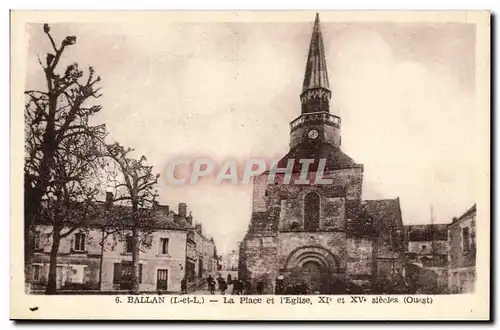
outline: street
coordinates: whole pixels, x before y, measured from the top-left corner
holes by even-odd
[[[194,291],[193,291],[188,294],[195,295],[210,295],[210,291],[209,291],[207,282],[205,281],[203,285],[199,288]],[[237,271],[220,271],[217,273],[217,277],[215,277],[215,281],[219,274],[227,281],[227,277],[230,273],[232,278],[233,279],[237,278]],[[233,290],[233,285],[228,283],[228,287],[226,291],[226,294],[232,294]],[[218,284],[216,284],[216,289],[215,294],[220,294],[220,290],[218,290]]]

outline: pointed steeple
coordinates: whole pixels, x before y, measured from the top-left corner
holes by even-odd
[[[319,16],[317,13],[311,37],[302,93],[300,94],[301,108],[301,114],[294,120],[290,124],[291,129],[290,136],[290,150],[295,149],[300,146],[303,146],[304,155],[309,155],[314,149],[317,155],[327,152],[331,146],[336,150],[340,150],[341,140],[341,119],[338,113],[337,107],[334,107],[334,112],[330,113],[330,104],[331,94],[328,77],[326,60],[322,35],[320,24]],[[335,161],[337,164],[344,163],[352,163],[349,157],[338,152]]]
[[[302,109],[302,113],[319,112],[329,112],[329,102],[331,95],[329,84],[326,61],[319,17],[319,14],[316,14],[309,50],[301,97]]]
[[[306,69],[303,84],[303,92],[309,89],[322,88],[329,90],[329,83],[323,41],[319,17],[317,13],[311,38]]]

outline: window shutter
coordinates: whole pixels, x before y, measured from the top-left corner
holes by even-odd
[[[139,270],[138,283],[142,283],[142,266],[144,265],[140,264],[139,265]]]

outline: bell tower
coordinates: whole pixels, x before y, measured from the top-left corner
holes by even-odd
[[[301,106],[301,115],[290,123],[291,130],[290,145],[290,150],[299,147],[314,147],[315,149],[324,144],[339,148],[341,143],[340,129],[341,121],[340,116],[330,113],[331,90],[330,89],[322,34],[318,13],[316,15],[310,43],[302,91],[300,96]]]

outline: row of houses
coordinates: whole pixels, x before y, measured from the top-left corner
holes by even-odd
[[[406,275],[409,280],[409,285],[416,287],[421,291],[427,293],[473,293],[476,280],[476,203],[465,212],[461,216],[453,218],[451,222],[446,224],[437,224],[406,226],[407,248],[406,256],[407,264]]]
[[[201,223],[193,223],[193,215],[187,212],[187,204],[179,203],[177,212],[172,211],[169,206],[156,204],[154,208],[154,219],[151,223],[147,233],[141,237],[141,248],[139,254],[139,290],[145,292],[180,292],[182,278],[187,277],[188,287],[196,287],[207,276],[216,274],[219,260],[214,240],[205,236]],[[70,290],[87,291],[119,291],[131,289],[132,263],[132,236],[120,231],[113,232],[113,228],[105,227],[106,219],[97,218],[86,228],[62,230],[71,233],[61,239],[57,259],[57,286],[60,291]],[[43,291],[48,281],[50,253],[52,248],[52,226],[40,224],[36,228],[35,251],[31,271],[31,292]],[[108,206],[113,197],[111,193],[107,193]]]

